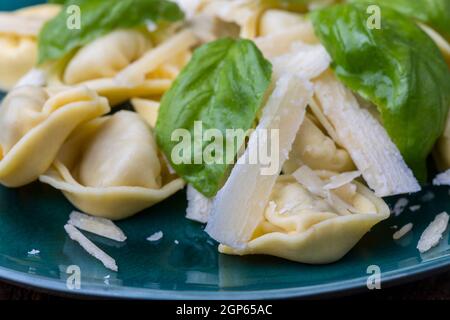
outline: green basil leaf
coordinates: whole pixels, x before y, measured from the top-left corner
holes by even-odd
[[[54,19],[47,22],[42,29],[39,35],[38,41],[39,53],[38,64],[51,60],[62,58],[73,50],[90,42],[118,28],[132,28],[142,25],[148,21],[157,22],[161,20],[168,21],[175,21],[183,18],[183,13],[176,3],[164,0],[72,0],[67,5],[75,4],[79,6],[81,15],[80,17],[81,25],[80,29],[69,29],[67,26],[69,15],[65,7]]]
[[[331,56],[333,61],[332,67],[340,80],[348,87],[376,105],[381,114],[381,120],[388,133],[419,180],[423,181],[426,176],[425,160],[437,139],[443,131],[450,102],[450,73],[446,64],[436,45],[413,21],[401,14],[386,8],[382,10],[381,29],[369,29],[367,22],[369,16],[366,5],[346,4],[331,7],[313,12],[311,16],[316,33]]]
[[[424,23],[433,28],[448,40],[450,41],[450,0],[350,0],[353,2],[372,4],[378,5],[381,7],[385,7],[393,9],[407,16]]]
[[[201,46],[195,51],[191,60],[179,75],[170,89],[162,98],[156,128],[157,142],[176,172],[198,190],[208,197],[213,197],[225,181],[232,165],[226,163],[226,156],[235,158],[240,145],[233,149],[232,154],[226,155],[225,146],[234,143],[226,133],[226,129],[240,129],[246,131],[252,127],[265,96],[266,91],[270,83],[272,71],[271,64],[263,56],[254,43],[248,40],[224,38]],[[207,164],[203,162],[199,164],[194,164],[194,156],[202,155],[205,149],[212,141],[206,141],[194,135],[195,121],[201,121],[200,125],[204,133],[208,129],[219,129],[223,138],[222,163]],[[191,163],[174,163],[172,156],[172,151],[179,141],[172,141],[172,133],[178,129],[186,129],[190,134],[192,145],[199,144],[200,148],[190,150]]]

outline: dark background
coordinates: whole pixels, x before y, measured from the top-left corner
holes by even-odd
[[[426,278],[418,281],[389,288],[385,288],[380,290],[366,291],[362,293],[341,297],[341,299],[358,299],[372,299],[395,300],[450,300],[450,271],[431,277]],[[46,301],[53,300],[63,300],[67,298],[52,294],[40,292],[32,289],[20,287],[0,282],[0,300],[42,300]]]

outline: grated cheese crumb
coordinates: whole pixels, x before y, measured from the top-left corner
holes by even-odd
[[[399,199],[398,199],[394,206],[393,211],[392,211],[395,216],[399,216],[404,210],[408,204],[409,200],[406,198],[401,198]]]
[[[425,195],[421,197],[421,201],[424,202],[428,202],[434,199],[435,196],[433,192],[430,191],[425,194]]]
[[[40,253],[40,250],[33,249],[27,253],[29,254],[27,255],[36,255]]]
[[[70,224],[65,224],[64,228],[71,239],[79,243],[81,247],[87,251],[91,255],[101,261],[105,267],[113,271],[119,271],[115,260],[103,251],[82,234],[77,228]]]
[[[420,210],[421,206],[422,205],[412,205],[414,206],[410,206],[409,209],[412,213],[413,212]]]
[[[417,245],[417,249],[422,253],[423,253],[429,250],[433,247],[437,245],[442,237],[443,232],[446,230],[449,220],[449,215],[445,212],[441,212],[443,213],[438,214],[435,218],[423,232]]]
[[[159,232],[156,232],[150,236],[145,239],[151,242],[157,241],[163,238],[163,232],[161,231],[157,231]]]
[[[393,234],[393,238],[394,240],[398,240],[404,236],[405,235],[412,230],[413,226],[413,224],[411,223],[409,223],[405,225]]]
[[[450,185],[450,169],[446,171],[438,174],[432,181],[433,185],[437,186],[446,185]]]
[[[114,224],[111,220],[103,218],[91,216],[77,211],[73,211],[70,215],[69,219],[68,224],[75,226],[79,229],[93,233],[106,238],[121,242],[124,242],[127,238],[121,229]]]

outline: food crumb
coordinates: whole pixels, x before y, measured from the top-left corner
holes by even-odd
[[[412,213],[413,212],[418,211],[421,207],[421,205],[412,205],[414,206],[410,206],[409,209]]]
[[[161,239],[163,236],[163,232],[161,231],[157,231],[159,232],[156,232],[150,236],[145,239],[151,242],[157,241]]]
[[[178,240],[174,240],[174,242],[177,246],[179,243],[179,241]]]
[[[421,197],[421,201],[423,202],[427,202],[433,200],[435,196],[433,192],[430,191],[425,194],[425,195]]]
[[[409,200],[406,198],[402,198],[398,199],[394,206],[393,211],[391,212],[393,212],[395,216],[399,216],[404,210],[408,204]]]
[[[435,218],[428,226],[423,232],[417,245],[417,248],[422,254],[438,244],[442,237],[442,235],[446,229],[449,221],[449,215],[445,212],[441,212],[443,213],[437,214]]]
[[[404,236],[405,235],[412,230],[413,226],[413,224],[411,223],[409,223],[405,225],[393,234],[393,238],[394,240],[398,240]]]
[[[33,249],[27,253],[29,254],[27,255],[36,255],[40,253],[40,250]]]

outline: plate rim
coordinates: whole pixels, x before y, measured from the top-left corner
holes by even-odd
[[[0,280],[21,286],[29,287],[56,294],[77,297],[87,297],[109,299],[167,300],[257,300],[300,298],[306,299],[311,298],[349,295],[366,289],[366,283],[367,277],[363,276],[346,280],[329,283],[307,286],[298,286],[289,288],[249,290],[168,290],[123,286],[106,287],[102,286],[91,286],[86,289],[71,290],[66,287],[64,281],[42,276],[30,274],[0,266]],[[446,255],[412,266],[391,270],[382,274],[382,289],[396,285],[422,279],[428,276],[450,271],[450,255]]]

